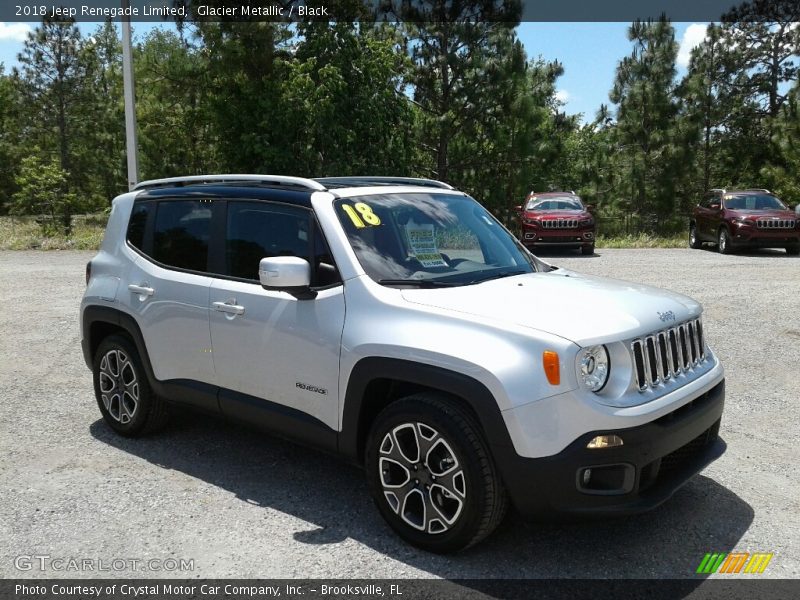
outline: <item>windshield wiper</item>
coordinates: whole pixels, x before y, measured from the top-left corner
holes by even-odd
[[[451,287],[461,284],[458,284],[427,279],[380,279],[377,283],[385,285],[405,285],[422,288],[431,287]]]
[[[505,270],[490,275],[482,278],[471,280],[468,284],[473,284],[480,283],[491,280],[514,276],[521,275],[529,273],[528,271],[520,270],[511,270],[507,271]]]

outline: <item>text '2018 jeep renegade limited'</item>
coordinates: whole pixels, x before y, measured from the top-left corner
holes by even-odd
[[[684,296],[641,285],[613,281],[551,267],[530,254],[487,210],[467,195],[436,181],[373,177],[312,179],[242,175],[182,178],[147,182],[115,199],[101,250],[87,266],[87,288],[81,307],[83,349],[102,416],[120,434],[133,436],[155,429],[165,421],[168,402],[192,406],[337,453],[363,466],[378,509],[394,530],[410,543],[438,553],[462,549],[488,535],[502,519],[509,501],[523,514],[629,514],[654,508],[725,450],[718,433],[724,399],[724,370],[705,342],[700,304]]]

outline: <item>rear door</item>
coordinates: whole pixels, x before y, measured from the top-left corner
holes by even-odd
[[[208,300],[211,281],[207,269],[212,210],[210,201],[198,200],[170,199],[137,203],[132,214],[132,225],[140,228],[142,219],[146,219],[144,233],[136,236],[140,247],[135,246],[141,255],[131,269],[126,289],[119,290],[121,299],[139,323],[155,377],[160,381],[189,380],[212,384],[216,383],[210,339]]]
[[[338,429],[338,401],[339,355],[345,312],[343,288],[329,251],[310,210],[289,204],[252,200],[229,200],[225,216],[224,258],[210,288],[210,326],[214,358],[220,389],[220,407],[224,413],[267,427],[287,416],[333,432]],[[312,261],[312,284],[318,292],[316,298],[300,300],[286,292],[263,289],[258,281],[259,261],[270,256],[297,256]]]

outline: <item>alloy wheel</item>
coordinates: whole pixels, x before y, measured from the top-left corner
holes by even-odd
[[[122,424],[128,424],[133,418],[139,404],[139,386],[136,372],[130,359],[124,351],[118,349],[108,350],[103,357],[100,364],[99,376],[100,392],[103,405],[111,418]]]
[[[453,527],[463,511],[467,494],[464,471],[450,443],[433,427],[421,422],[407,422],[396,426],[384,436],[379,449],[378,469],[383,495],[392,511],[408,525],[420,531],[432,534],[444,533]]]

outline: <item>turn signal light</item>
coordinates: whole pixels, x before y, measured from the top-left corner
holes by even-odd
[[[543,366],[547,379],[550,384],[555,386],[560,385],[560,376],[559,359],[558,355],[555,351],[547,350],[543,352]]]

